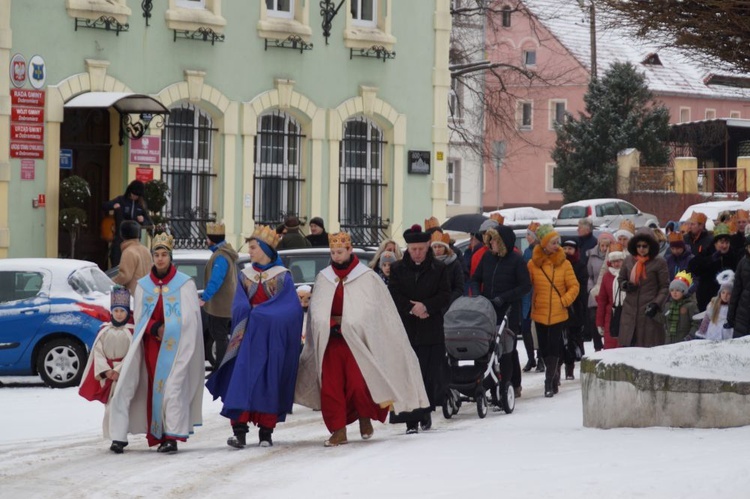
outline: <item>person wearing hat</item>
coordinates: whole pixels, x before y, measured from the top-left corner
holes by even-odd
[[[678,232],[672,232],[667,237],[669,248],[664,257],[667,263],[668,267],[670,282],[681,271],[687,271],[690,262],[694,257],[691,252],[690,248],[685,242],[682,234]]]
[[[340,232],[329,236],[331,264],[317,275],[310,305],[308,334],[301,357],[295,393],[296,403],[321,411],[324,423],[332,435],[323,443],[327,447],[335,447],[348,443],[347,425],[357,421],[362,440],[370,440],[374,433],[372,419],[384,422],[390,407],[395,411],[411,411],[429,405],[416,356],[410,347],[405,330],[387,288],[373,271],[361,263],[353,251],[349,234]]]
[[[311,248],[311,242],[300,232],[301,225],[298,217],[293,215],[286,218],[283,225],[283,236],[278,244],[277,250]]]
[[[473,236],[482,243],[472,252],[469,274],[470,278],[472,278],[480,262],[488,248],[484,240],[484,235],[486,231],[493,228],[497,228],[500,224],[498,221],[499,214],[492,214],[497,216],[488,219],[482,222],[478,232]]]
[[[626,294],[623,304],[618,340],[621,346],[649,347],[663,345],[665,340],[665,334],[659,313],[662,311],[668,297],[670,284],[666,262],[659,254],[659,246],[648,227],[637,233],[628,243],[628,254],[617,278],[620,287]]]
[[[515,332],[521,331],[521,309],[523,297],[532,289],[527,268],[522,255],[514,251],[516,238],[514,231],[509,227],[500,224],[497,228],[488,229],[485,234],[485,244],[489,249],[484,254],[472,278],[471,289],[473,296],[481,295],[491,301],[497,313],[497,325],[500,325],[507,315],[509,329]],[[517,397],[521,397],[521,369],[516,346],[516,335],[511,354],[501,356],[501,371],[503,380],[510,381]]]
[[[572,266],[560,245],[560,236],[551,225],[540,225],[536,232],[539,243],[534,249],[531,260],[527,264],[532,287],[532,301],[531,316],[535,324],[540,351],[545,363],[544,397],[552,397],[558,391],[559,381],[558,365],[562,355],[563,331],[569,318],[568,309],[575,301],[580,291],[580,287]]]
[[[733,337],[736,338],[747,336],[750,332],[750,236],[747,236],[745,242],[745,254],[738,264],[735,272],[733,286],[726,321],[726,326],[733,329]]]
[[[713,297],[718,293],[719,285],[715,279],[718,274],[725,270],[735,270],[738,262],[736,253],[731,251],[730,241],[733,231],[730,225],[720,223],[715,226],[713,234],[713,242],[714,252],[705,251],[691,260],[687,268],[696,282],[696,297],[699,310],[704,311]]]
[[[113,282],[126,287],[132,296],[135,292],[137,281],[148,274],[152,265],[152,260],[151,253],[147,247],[140,242],[141,228],[137,221],[129,220],[124,220],[119,228],[119,233],[122,240],[121,247],[121,257],[117,275],[112,278]]]
[[[596,299],[597,303],[596,314],[596,325],[598,334],[602,337],[602,345],[603,349],[609,349],[618,348],[619,344],[617,338],[612,336],[612,328],[613,310],[616,306],[621,307],[625,297],[625,292],[620,289],[620,285],[617,278],[626,255],[623,246],[616,242],[610,244],[606,258],[606,270],[603,276]]]
[[[565,239],[561,246],[568,260],[572,266],[581,291],[579,293],[569,311],[574,310],[566,323],[566,332],[564,340],[563,362],[565,366],[565,380],[574,380],[575,362],[581,359],[584,352],[583,328],[585,324],[588,296],[585,292],[588,280],[586,264],[581,260],[577,241],[570,239]]]
[[[728,269],[723,271],[716,276],[716,281],[719,285],[719,290],[717,295],[712,299],[707,308],[702,321],[695,334],[696,338],[711,340],[716,341],[733,339],[733,329],[727,320],[730,301],[733,289],[734,279],[735,273]]]
[[[279,244],[278,234],[268,226],[258,225],[246,240],[252,264],[243,268],[239,275],[231,310],[233,329],[227,350],[219,366],[207,380],[206,386],[214,399],[220,398],[222,402],[221,415],[229,419],[233,434],[227,440],[227,446],[240,449],[246,447],[249,422],[258,427],[258,445],[265,448],[273,445],[272,434],[278,423],[283,422],[292,409],[296,376],[298,368],[302,331],[303,313],[290,271],[284,267],[276,249]]]
[[[114,441],[120,442],[120,452],[127,443],[127,433],[145,433],[149,447],[158,446],[157,452],[171,454],[178,451],[177,441],[186,441],[196,426],[202,425],[202,401],[205,372],[205,357],[202,322],[195,281],[172,265],[173,237],[165,233],[157,233],[152,240],[152,252],[154,264],[149,274],[138,281],[134,301],[135,334],[129,350],[123,361],[118,382],[111,401],[110,432]]]
[[[388,238],[383,240],[382,240],[372,259],[369,263],[369,267],[377,273],[379,273],[379,266],[380,258],[384,252],[392,252],[395,256],[397,261],[402,258],[403,254],[397,242],[393,239]]]
[[[463,295],[464,291],[464,274],[461,264],[458,260],[458,255],[454,252],[450,246],[450,238],[448,234],[444,234],[439,230],[434,230],[431,234],[431,248],[436,259],[446,265],[448,273],[451,292],[450,303],[445,307],[444,314],[452,302]]]
[[[587,252],[587,262],[586,267],[587,277],[586,289],[587,305],[583,335],[584,341],[592,341],[594,346],[595,351],[599,351],[603,348],[601,336],[596,332],[596,297],[599,291],[600,284],[606,270],[606,257],[610,244],[615,241],[613,234],[608,232],[601,232],[597,239],[597,245]]]
[[[699,311],[694,295],[690,291],[692,284],[692,277],[688,272],[680,271],[671,282],[669,286],[670,297],[666,305],[665,316],[665,344],[672,344],[691,338],[698,328],[698,326],[693,318]],[[726,314],[726,309],[721,322],[723,325]]]
[[[745,251],[745,232],[750,220],[750,213],[746,210],[742,209],[738,209],[733,216],[732,221],[736,230],[731,236],[730,243],[731,250],[736,254],[738,262],[744,255]]]
[[[328,234],[326,231],[323,219],[320,217],[313,217],[309,222],[309,227],[310,233],[307,238],[311,245],[311,247],[328,247]]]
[[[137,222],[143,226],[148,226],[153,225],[148,212],[144,197],[145,191],[145,186],[143,182],[138,180],[133,180],[128,186],[124,194],[104,203],[102,209],[106,212],[113,211],[115,223],[114,227],[118,229],[110,246],[110,267],[118,266],[121,258],[121,244],[123,240],[120,234],[119,229],[124,221],[128,220]]]
[[[130,311],[130,294],[127,288],[116,284],[112,289],[110,296],[111,308],[111,321],[102,325],[95,339],[90,352],[79,389],[79,395],[90,401],[96,400],[105,404],[105,409],[103,423],[103,435],[106,440],[111,440],[109,428],[110,400],[120,374],[123,359],[127,353],[133,337],[133,328]],[[121,453],[127,442],[113,442],[110,449],[116,453]]]
[[[436,259],[430,245],[430,234],[423,231],[417,223],[402,233],[407,245],[407,250],[402,259],[391,266],[391,274],[388,288],[395,304],[411,345],[419,360],[424,384],[429,400],[429,407],[404,414],[395,414],[390,421],[397,423],[407,423],[407,434],[418,433],[420,425],[423,430],[428,430],[432,424],[431,413],[437,407],[442,405],[447,386],[445,344],[443,324],[443,312],[450,304],[451,292],[448,269],[445,265]]]
[[[621,222],[619,227],[617,231],[615,231],[613,235],[616,241],[620,244],[625,248],[627,248],[628,241],[635,235],[635,224],[630,220],[626,219]]]
[[[212,254],[204,268],[204,279],[205,287],[200,300],[200,304],[207,316],[208,329],[214,343],[216,354],[212,364],[214,369],[220,364],[226,351],[229,339],[232,313],[232,303],[237,285],[236,263],[239,255],[225,239],[225,227],[224,223],[209,222],[206,227],[207,243]]]
[[[708,218],[705,214],[698,212],[692,212],[688,220],[688,233],[685,234],[684,239],[685,243],[689,246],[692,254],[696,257],[701,256],[704,252],[713,253],[712,242],[712,234],[705,229],[705,224]]]
[[[530,316],[532,289],[523,296],[521,307],[521,331],[528,360],[522,371],[527,373],[536,367],[536,372],[544,372],[545,368],[544,363],[539,353],[536,337],[536,335],[532,330],[532,321]],[[532,221],[527,228],[526,234],[526,238],[528,245],[522,254],[525,266],[527,266],[532,256],[533,251],[538,242],[535,231],[539,228],[540,224],[536,221]]]
[[[381,278],[386,285],[387,286],[389,282],[390,274],[390,266],[398,260],[395,253],[391,251],[383,251],[378,261],[378,265],[375,271]]]

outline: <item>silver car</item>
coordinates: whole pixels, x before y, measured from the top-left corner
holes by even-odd
[[[658,219],[655,215],[643,212],[629,202],[615,198],[600,198],[583,200],[563,205],[559,211],[555,226],[568,226],[577,225],[579,220],[583,218],[590,218],[595,227],[604,227],[617,229],[620,223],[625,219],[631,220],[637,228],[645,226],[659,225]]]

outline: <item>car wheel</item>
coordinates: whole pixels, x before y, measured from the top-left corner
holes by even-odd
[[[36,369],[45,384],[53,388],[63,388],[79,385],[85,368],[87,356],[84,346],[74,338],[60,338],[45,343],[41,348],[37,357]]]

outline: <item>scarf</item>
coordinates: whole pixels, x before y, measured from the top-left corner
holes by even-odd
[[[256,271],[261,272],[265,271],[272,267],[277,266],[284,266],[277,252],[276,258],[267,264],[261,264],[253,262],[252,266]]]
[[[676,337],[678,333],[678,328],[680,316],[680,309],[683,303],[683,300],[678,301],[670,300],[669,304],[668,319],[668,332],[671,337]]]
[[[630,282],[635,284],[639,284],[646,279],[647,275],[646,268],[646,263],[650,260],[650,256],[635,256],[634,259],[636,263],[631,272],[630,277]]]

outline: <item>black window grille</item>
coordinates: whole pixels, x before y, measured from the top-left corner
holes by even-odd
[[[344,132],[341,146],[340,169],[339,216],[341,229],[350,233],[353,244],[361,246],[366,245],[378,245],[381,240],[387,237],[388,220],[383,220],[383,198],[386,185],[383,174],[383,152],[385,143],[381,130],[369,120],[360,117],[347,121],[344,125]]]
[[[212,120],[208,114],[189,104],[185,104],[178,108],[172,109],[162,134],[162,177],[170,189],[170,195],[163,213],[171,233],[175,237],[175,248],[205,248],[206,235],[205,228],[207,222],[216,220],[216,213],[211,210],[213,203],[213,190],[216,174],[213,169],[213,147],[216,128],[212,128]]]
[[[256,224],[277,225],[290,215],[300,216],[301,195],[304,181],[301,172],[301,151],[303,135],[299,124],[290,116],[282,112],[278,111],[259,117],[258,133],[255,139],[254,178],[254,206],[253,219]]]

